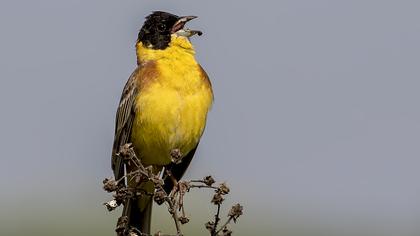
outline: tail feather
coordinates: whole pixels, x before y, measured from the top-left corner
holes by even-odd
[[[135,228],[141,232],[145,234],[150,234],[151,230],[152,209],[153,203],[153,198],[150,196],[142,196],[137,199],[133,199],[131,203],[124,206],[125,210],[128,210],[129,220],[129,226]],[[190,163],[193,157],[196,150],[197,146],[189,152],[182,160],[181,164],[172,164],[166,167],[169,171],[170,170],[173,176],[176,180],[180,180]],[[154,193],[154,187],[153,183],[149,181],[150,182],[143,183],[140,188],[150,193]],[[173,182],[168,179],[164,180],[164,190],[168,193],[172,190],[173,186]],[[128,183],[129,186],[134,186],[136,183]],[[130,209],[126,209],[127,206]],[[130,172],[130,170],[127,171]]]
[[[146,234],[150,234],[151,228],[152,209],[153,201],[151,197],[146,197],[148,198],[145,206],[144,207],[140,207],[140,205],[139,201],[142,201],[141,205],[143,205],[145,199],[139,199],[130,206],[130,220],[129,224],[130,226],[135,228],[141,232]]]
[[[197,146],[189,152],[186,156],[182,158],[182,162],[178,164],[173,163],[168,166],[167,167],[167,171],[168,169],[176,180],[180,180],[184,174],[186,170],[190,164],[197,148],[198,144],[197,145]],[[165,180],[164,189],[167,193],[171,192],[171,191],[173,187],[173,183],[169,178],[168,180],[166,174],[164,177]]]

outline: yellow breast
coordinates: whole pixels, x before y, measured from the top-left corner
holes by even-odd
[[[184,156],[197,145],[205,127],[207,114],[213,100],[211,87],[200,66],[195,60],[194,55],[194,50],[188,40],[181,38],[173,38],[169,47],[164,50],[155,50],[146,48],[141,45],[137,45],[137,51],[140,59],[140,63],[146,63],[153,60],[155,64],[156,75],[154,79],[142,87],[136,99],[136,114],[133,126],[131,140],[136,150],[140,155],[145,165],[165,165],[171,162],[170,152],[174,149],[180,149]]]

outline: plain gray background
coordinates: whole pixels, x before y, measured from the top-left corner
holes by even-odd
[[[407,236],[420,234],[420,154],[420,112],[419,108],[420,48],[419,1],[337,1],[328,0],[310,1],[202,1],[76,0],[68,1],[46,0],[1,0],[0,5],[0,147],[2,151],[0,170],[0,235],[90,235],[111,235],[118,213],[108,214],[100,204],[110,198],[101,188],[101,179],[111,176],[110,157],[116,108],[123,85],[136,65],[134,46],[138,31],[146,15],[155,10],[165,10],[175,14],[200,16],[188,26],[204,31],[204,36],[192,38],[197,52],[197,58],[211,77],[215,93],[215,102],[197,155],[186,177],[196,178],[211,174],[221,181],[227,181],[232,190],[228,203],[239,201],[245,206],[245,215],[234,228],[238,235],[392,235]],[[206,214],[202,220],[193,222],[185,229],[200,229],[212,212],[207,210],[210,193],[202,198],[194,198],[188,206],[192,214]]]

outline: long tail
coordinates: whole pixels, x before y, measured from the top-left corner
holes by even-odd
[[[152,202],[151,198],[143,210],[139,205],[139,201],[142,199],[128,199],[124,204],[122,215],[118,220],[116,231],[118,236],[125,236],[130,235],[129,232],[134,230],[134,233],[141,233],[140,235],[146,234],[149,235],[151,230]]]
[[[141,233],[149,235],[151,230],[152,209],[153,203],[153,196],[145,194],[137,197],[128,199],[126,203],[124,204],[123,215],[128,217],[128,227],[137,231],[140,231]],[[154,193],[154,184],[150,181],[138,184],[129,181],[128,186],[144,190],[147,193]],[[127,172],[132,172],[129,168]]]
[[[140,197],[140,199],[136,199],[132,200],[134,204],[129,204],[131,209],[130,208],[129,226],[133,227],[140,231],[141,232],[146,234],[150,234],[151,229],[151,225],[152,211],[153,200],[151,197],[147,196],[145,197]]]

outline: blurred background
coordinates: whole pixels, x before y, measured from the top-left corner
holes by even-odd
[[[112,235],[120,211],[108,213],[101,203],[111,199],[110,195],[102,191],[101,179],[111,176],[110,155],[113,138],[115,112],[124,83],[136,65],[134,45],[145,16],[154,10],[164,10],[180,15],[199,15],[188,27],[203,30],[204,36],[192,38],[198,59],[211,77],[215,93],[215,103],[209,117],[206,131],[186,178],[200,178],[211,173],[218,181],[227,181],[231,189],[225,208],[238,201],[245,206],[245,215],[232,227],[235,235],[334,236],[409,236],[420,235],[420,111],[419,106],[420,90],[420,1],[361,0],[351,1],[330,0],[276,1],[206,1],[74,0],[70,1],[48,0],[1,0],[0,5],[0,147],[2,151],[0,170],[0,235]],[[212,194],[199,191],[190,194],[187,209],[193,220],[184,227],[186,235],[206,235],[204,224],[215,213],[209,202]],[[172,225],[164,206],[154,209],[154,230],[172,231]]]

